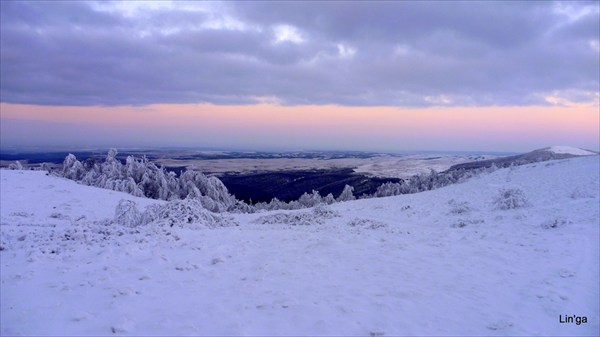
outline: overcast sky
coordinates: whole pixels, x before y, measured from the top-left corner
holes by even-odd
[[[324,104],[371,106],[448,106],[531,105],[554,103],[552,99],[578,102],[598,100],[599,72],[599,2],[545,2],[541,1],[465,2],[235,2],[217,3],[191,2],[177,3],[111,2],[3,1],[1,15],[2,102],[62,105],[138,105],[158,103],[189,103],[244,104],[267,101],[285,105]]]
[[[566,107],[583,106],[597,110],[599,102],[600,58],[600,2],[489,1],[383,2],[283,2],[167,2],[1,1],[0,93],[4,119],[28,119],[13,111],[31,111],[36,109],[12,109],[20,104],[38,108],[68,106],[79,107],[80,114],[91,114],[84,108],[94,106],[107,108],[167,105],[172,109],[179,105],[200,104],[217,107],[267,105],[287,108],[313,106],[415,109],[450,107],[460,123],[461,114],[454,108],[519,107]],[[581,125],[598,122],[597,114],[588,112]],[[22,127],[12,133],[36,132]],[[199,136],[189,142],[203,143],[207,140]],[[589,139],[584,144],[596,148],[598,143]]]

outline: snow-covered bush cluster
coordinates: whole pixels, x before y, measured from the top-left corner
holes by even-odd
[[[457,215],[467,213],[471,211],[471,207],[469,206],[468,202],[462,201],[457,201],[454,199],[452,199],[448,201],[448,205],[450,206],[450,214],[452,214]]]
[[[286,224],[296,226],[312,225],[317,224],[322,224],[323,222],[320,218],[315,216],[312,212],[299,212],[297,213],[277,213],[263,216],[253,221],[254,223],[261,224]]]
[[[191,198],[199,200],[203,207],[213,212],[234,211],[248,212],[251,207],[230,194],[224,184],[217,177],[209,177],[197,171],[184,171],[179,178],[174,172],[168,172],[163,168],[157,166],[145,158],[137,159],[132,156],[128,156],[124,164],[116,159],[117,149],[111,149],[104,162],[100,163],[93,159],[89,159],[82,163],[71,153],[65,158],[63,165],[62,176],[79,182],[88,185],[129,193],[135,196],[166,200],[176,200]]]
[[[349,226],[353,227],[369,229],[374,229],[383,228],[387,226],[386,224],[380,221],[370,219],[362,218],[353,218],[348,224]]]
[[[342,216],[338,212],[333,210],[328,206],[324,204],[319,204],[313,208],[313,213],[317,216],[324,219],[329,219]]]
[[[485,222],[484,220],[480,219],[459,219],[459,220],[452,224],[451,227],[456,228],[461,228],[465,227],[469,225],[475,224],[479,224]]]
[[[512,189],[501,189],[496,197],[494,198],[493,203],[496,209],[505,210],[520,208],[527,206],[529,203],[522,190],[517,188]]]
[[[457,182],[463,181],[473,176],[477,175],[480,171],[466,170],[455,171],[451,173],[439,173],[433,170],[428,174],[420,174],[412,177],[399,183],[394,183],[388,182],[380,185],[375,193],[370,195],[366,194],[359,197],[362,199],[383,197],[420,192],[445,186]],[[354,194],[354,187],[349,185],[345,185],[344,189],[336,199],[331,193],[324,197],[321,196],[318,191],[313,190],[311,193],[305,193],[297,200],[285,202],[275,198],[270,203],[261,202],[254,205],[255,210],[293,210],[312,207],[321,204],[325,204],[329,205],[338,202],[342,202],[356,200],[357,198]]]
[[[152,223],[164,224],[169,226],[188,227],[193,226],[194,228],[199,225],[210,228],[221,227],[236,226],[236,222],[219,214],[215,214],[206,210],[199,199],[188,198],[183,200],[174,200],[162,205],[155,204],[146,208],[144,212],[139,211],[135,202],[123,199],[119,203],[116,208],[115,213],[114,223],[128,227],[135,227]]]
[[[20,161],[16,161],[13,163],[9,164],[8,169],[13,170],[23,170],[24,168]]]
[[[136,203],[130,200],[121,199],[115,209],[115,222],[124,226],[129,227],[135,227],[139,226],[142,222],[142,215],[138,209]]]
[[[323,204],[316,207],[311,211],[307,211],[291,213],[279,213],[263,216],[253,221],[253,223],[260,224],[286,224],[296,226],[323,224],[325,220],[340,216],[338,213],[330,209]]]
[[[330,193],[323,198],[318,191],[314,190],[310,193],[305,193],[297,200],[293,200],[287,203],[275,198],[268,203],[264,202],[261,202],[254,205],[254,209],[257,211],[264,210],[293,210],[314,207],[322,204],[329,205],[337,202],[341,202],[355,200],[356,198],[353,193],[355,188],[346,184],[343,190],[337,199]]]
[[[182,227],[189,227],[193,224],[199,224],[210,228],[235,226],[239,225],[233,219],[219,214],[215,214],[206,210],[203,206],[199,199],[188,198],[183,200],[178,200],[172,201],[164,205],[154,205],[147,208],[142,217],[144,222],[148,223],[153,222],[161,222],[167,224],[171,227],[175,226]]]
[[[381,185],[374,194],[366,197],[384,197],[415,193],[439,188],[456,183],[462,182],[483,172],[492,172],[497,169],[496,165],[491,167],[479,169],[461,169],[443,172],[437,172],[434,170],[430,170],[430,173],[422,173],[411,177],[398,183],[393,183],[389,182]]]

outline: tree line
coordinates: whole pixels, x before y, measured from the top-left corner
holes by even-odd
[[[199,200],[203,207],[212,212],[223,212],[248,213],[264,210],[288,210],[305,208],[323,204],[355,200],[354,190],[352,186],[346,185],[341,193],[337,198],[330,194],[322,196],[315,189],[310,193],[305,193],[297,200],[285,202],[275,198],[268,203],[262,202],[252,205],[235,198],[217,177],[206,175],[198,171],[185,169],[179,176],[151,162],[145,156],[138,158],[129,155],[123,164],[116,157],[118,152],[113,147],[102,163],[92,157],[82,162],[71,153],[64,160],[62,170],[55,173],[59,175],[86,185],[125,192],[136,196],[164,200],[179,200],[191,198]],[[362,195],[361,199],[393,196],[427,191],[463,181],[484,171],[488,173],[497,169],[493,164],[492,167],[476,169],[461,169],[438,172],[432,170],[428,173],[422,173],[396,183],[385,183],[378,187],[375,193]]]

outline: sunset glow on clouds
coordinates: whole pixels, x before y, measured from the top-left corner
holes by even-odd
[[[597,150],[599,133],[599,55],[600,4],[596,2],[331,2],[1,2],[1,146],[181,146],[268,149],[447,150],[524,151],[555,144],[565,144]]]

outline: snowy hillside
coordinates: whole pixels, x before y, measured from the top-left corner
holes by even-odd
[[[557,154],[569,154],[578,156],[582,156],[595,155],[596,153],[578,148],[567,146],[553,146],[545,149],[543,149]]]
[[[160,222],[133,228],[110,223],[120,199],[133,200],[141,208],[166,202],[134,197],[127,194],[80,185],[72,181],[31,171],[0,171],[0,334],[5,335],[414,335],[599,335],[599,209],[600,197],[599,156],[592,156],[545,162],[504,169],[457,184],[427,192],[384,198],[350,201],[312,209],[224,215],[229,227],[209,228],[202,223],[171,227]],[[566,316],[586,316],[587,324],[559,323]]]

